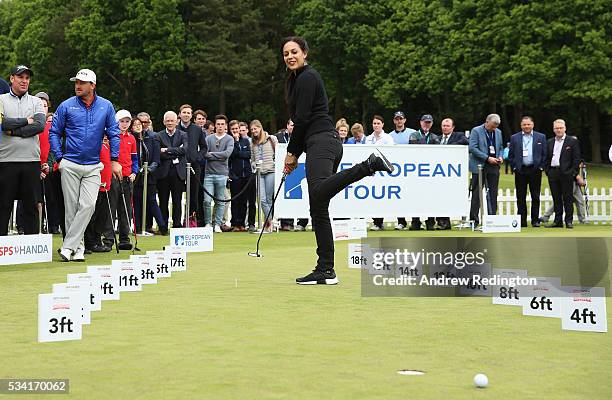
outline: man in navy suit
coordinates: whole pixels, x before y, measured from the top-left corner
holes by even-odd
[[[542,171],[545,169],[547,157],[547,144],[545,135],[533,130],[534,126],[533,118],[529,116],[524,116],[521,121],[521,127],[522,131],[511,136],[509,150],[508,160],[514,173],[518,213],[521,215],[521,227],[527,227],[527,211],[526,200],[527,188],[529,185],[529,190],[532,201],[531,208],[531,224],[535,227],[539,227],[540,190],[541,186]]]
[[[441,123],[441,129],[442,133],[440,136],[440,144],[443,145],[468,145],[468,140],[465,136],[463,132],[454,132],[455,126],[453,119],[449,118],[444,118]],[[438,225],[436,229],[441,230],[450,230],[451,226],[450,217],[437,217],[436,220]]]
[[[548,176],[549,184],[552,194],[555,213],[555,219],[553,224],[546,226],[552,228],[563,227],[563,212],[565,209],[565,224],[568,229],[573,228],[573,189],[574,181],[579,173],[579,166],[581,158],[579,144],[578,140],[566,134],[566,125],[563,119],[558,119],[553,122],[554,137],[548,140],[547,161],[545,167]]]
[[[173,227],[176,228],[182,227],[182,194],[185,189],[186,171],[186,152],[188,148],[188,139],[186,133],[177,129],[178,117],[176,113],[172,111],[167,111],[164,115],[163,122],[166,128],[158,132],[155,136],[160,148],[160,165],[156,171],[157,177],[157,187],[161,213],[166,226],[169,227],[168,221],[169,217],[168,205],[170,194],[172,197],[172,213]]]
[[[480,196],[478,185],[478,165],[483,165],[483,185],[488,188],[488,195],[487,202],[489,215],[495,215],[497,211],[497,195],[499,179],[499,170],[502,163],[503,143],[501,131],[497,128],[502,120],[498,114],[489,114],[486,118],[485,123],[472,129],[469,138],[469,169],[472,174],[471,183],[472,197],[471,201],[470,218],[477,225],[479,224]]]

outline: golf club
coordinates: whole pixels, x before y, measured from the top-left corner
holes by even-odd
[[[137,251],[141,251],[137,246],[137,237],[135,232],[135,228],[131,223],[131,219],[128,212],[127,205],[125,198],[125,194],[123,186],[123,182],[120,182],[119,187],[120,185],[120,192],[122,200],[124,207],[125,214],[128,225],[128,230],[131,225],[133,227],[132,232],[132,233],[134,237],[135,244],[132,248],[132,252]]]
[[[43,232],[50,233],[49,228],[47,205],[45,191],[45,180],[43,179],[41,180],[42,186],[42,196],[43,200],[44,216],[43,220],[41,222]]]
[[[117,255],[119,252],[117,234],[114,228],[113,218],[109,197],[108,190],[105,192],[106,196],[109,214],[111,224],[111,228],[113,232],[114,242]],[[103,183],[102,186],[106,188],[106,183]]]
[[[262,226],[256,246],[256,252],[248,252],[248,255],[252,257],[263,257],[259,252],[259,246],[265,227],[274,208],[275,203],[279,193],[283,185],[288,174],[284,172],[280,182],[280,183],[275,195],[274,194],[272,205],[266,217]]]

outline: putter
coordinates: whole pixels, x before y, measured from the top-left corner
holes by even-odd
[[[134,251],[141,251],[137,246],[137,237],[135,233],[135,228],[131,223],[131,219],[128,212],[127,205],[125,198],[125,195],[122,182],[120,182],[120,190],[122,201],[124,205],[124,209],[127,221],[129,226],[132,226],[132,233],[134,237],[135,244],[132,248],[132,253],[134,253]]]
[[[116,233],[114,228],[112,211],[111,209],[109,197],[108,190],[104,193],[106,194],[108,208],[111,224],[111,228],[113,232],[115,245],[116,253],[119,254],[118,242],[117,233]],[[106,184],[103,184],[104,187],[106,187]]]
[[[42,185],[42,192],[44,211],[44,218],[42,221],[42,227],[44,232],[49,233],[49,227],[48,218],[47,205],[45,191],[45,183],[44,178],[42,181],[41,179]]]
[[[288,174],[287,173],[283,173],[280,184],[273,198],[273,202],[271,207],[266,217],[262,226],[256,246],[256,252],[248,252],[248,255],[252,257],[258,257],[258,258],[262,257],[259,251],[259,246],[265,227],[265,226],[268,221],[272,211],[273,211],[276,200],[283,185]]]

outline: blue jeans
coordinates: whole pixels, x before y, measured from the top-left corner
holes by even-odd
[[[226,199],[225,194],[225,190],[228,177],[223,175],[210,174],[206,174],[204,180],[204,188],[215,197],[221,199]],[[211,206],[212,199],[206,192],[204,195],[204,224],[206,225],[211,224],[212,214],[212,204]],[[215,202],[215,212],[214,225],[221,226],[226,204],[225,202]]]
[[[269,173],[260,175],[259,187],[261,204],[265,218],[268,214],[273,204],[274,188],[274,180],[275,174],[273,172]],[[272,220],[272,214],[269,219]]]

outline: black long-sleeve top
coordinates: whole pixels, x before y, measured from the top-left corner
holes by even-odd
[[[318,72],[312,66],[307,65],[295,72],[295,79],[289,82],[288,91],[289,110],[294,126],[290,141],[288,145],[287,151],[298,157],[305,151],[305,144],[306,140],[309,136],[323,132],[334,130],[334,125],[329,115],[328,100],[323,82]]]

